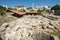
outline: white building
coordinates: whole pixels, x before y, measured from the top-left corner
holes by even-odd
[[[19,10],[23,9],[26,10],[26,7],[13,7],[14,9]]]
[[[36,6],[37,11],[38,9],[43,10],[44,9],[43,6]]]
[[[48,6],[36,6],[36,9],[45,10],[43,9],[49,10],[52,8]]]
[[[51,8],[52,7],[46,6],[44,6],[46,10],[50,10]]]

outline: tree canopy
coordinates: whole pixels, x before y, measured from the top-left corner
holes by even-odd
[[[27,10],[32,9],[32,7],[28,7]]]
[[[6,7],[0,6],[0,15],[4,15],[6,12],[5,13]]]
[[[6,7],[0,6],[0,10],[6,10]]]
[[[13,10],[13,8],[8,8],[8,10]]]
[[[51,10],[60,10],[60,5],[56,5],[52,7]]]

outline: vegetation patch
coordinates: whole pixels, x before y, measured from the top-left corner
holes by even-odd
[[[17,11],[21,12],[26,12],[26,10],[22,9]]]
[[[0,15],[4,16],[3,15],[7,13],[3,10],[1,11],[0,9]]]
[[[13,10],[13,8],[8,8],[8,10]]]
[[[34,11],[32,8],[30,11]]]
[[[32,7],[28,7],[27,10],[32,9]]]
[[[4,16],[2,15],[6,14],[6,7],[0,6],[0,15]]]
[[[40,13],[44,11],[42,10],[37,10],[38,15],[43,15]]]
[[[46,32],[48,33],[59,37],[60,40],[60,32],[52,31],[54,32]]]
[[[56,5],[54,6],[50,9],[55,11],[54,15],[55,14],[56,15],[60,15],[60,5]]]
[[[51,10],[60,10],[60,5],[56,5],[52,7]]]

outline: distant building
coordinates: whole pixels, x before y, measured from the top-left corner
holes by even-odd
[[[46,6],[44,6],[46,10],[50,10],[51,8],[52,7]]]
[[[32,9],[26,9],[30,7],[20,6],[14,6],[13,8],[17,10],[21,10],[22,9],[26,10],[26,12],[32,11],[36,11],[36,13],[38,9],[39,11],[39,9],[42,10],[46,9],[44,10],[50,10],[52,8],[48,6],[34,6],[34,4],[32,4]]]
[[[14,6],[16,7],[12,7],[17,10],[22,10],[20,9],[28,10],[26,8],[28,7],[22,6]]]
[[[50,10],[52,8],[48,6],[37,6],[34,8],[42,10],[46,9],[44,10]]]
[[[44,9],[43,6],[38,6],[34,7],[38,10],[38,9],[43,10]]]

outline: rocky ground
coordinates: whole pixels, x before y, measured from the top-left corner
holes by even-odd
[[[0,40],[60,40],[60,21],[56,20],[55,21],[43,16],[39,15],[25,15],[22,17],[17,19],[17,20],[9,22],[4,22],[0,27]]]
[[[0,14],[0,27],[3,23],[7,22],[8,23],[17,19],[18,19],[18,18],[11,15],[11,13],[6,13],[6,14],[2,16]]]

